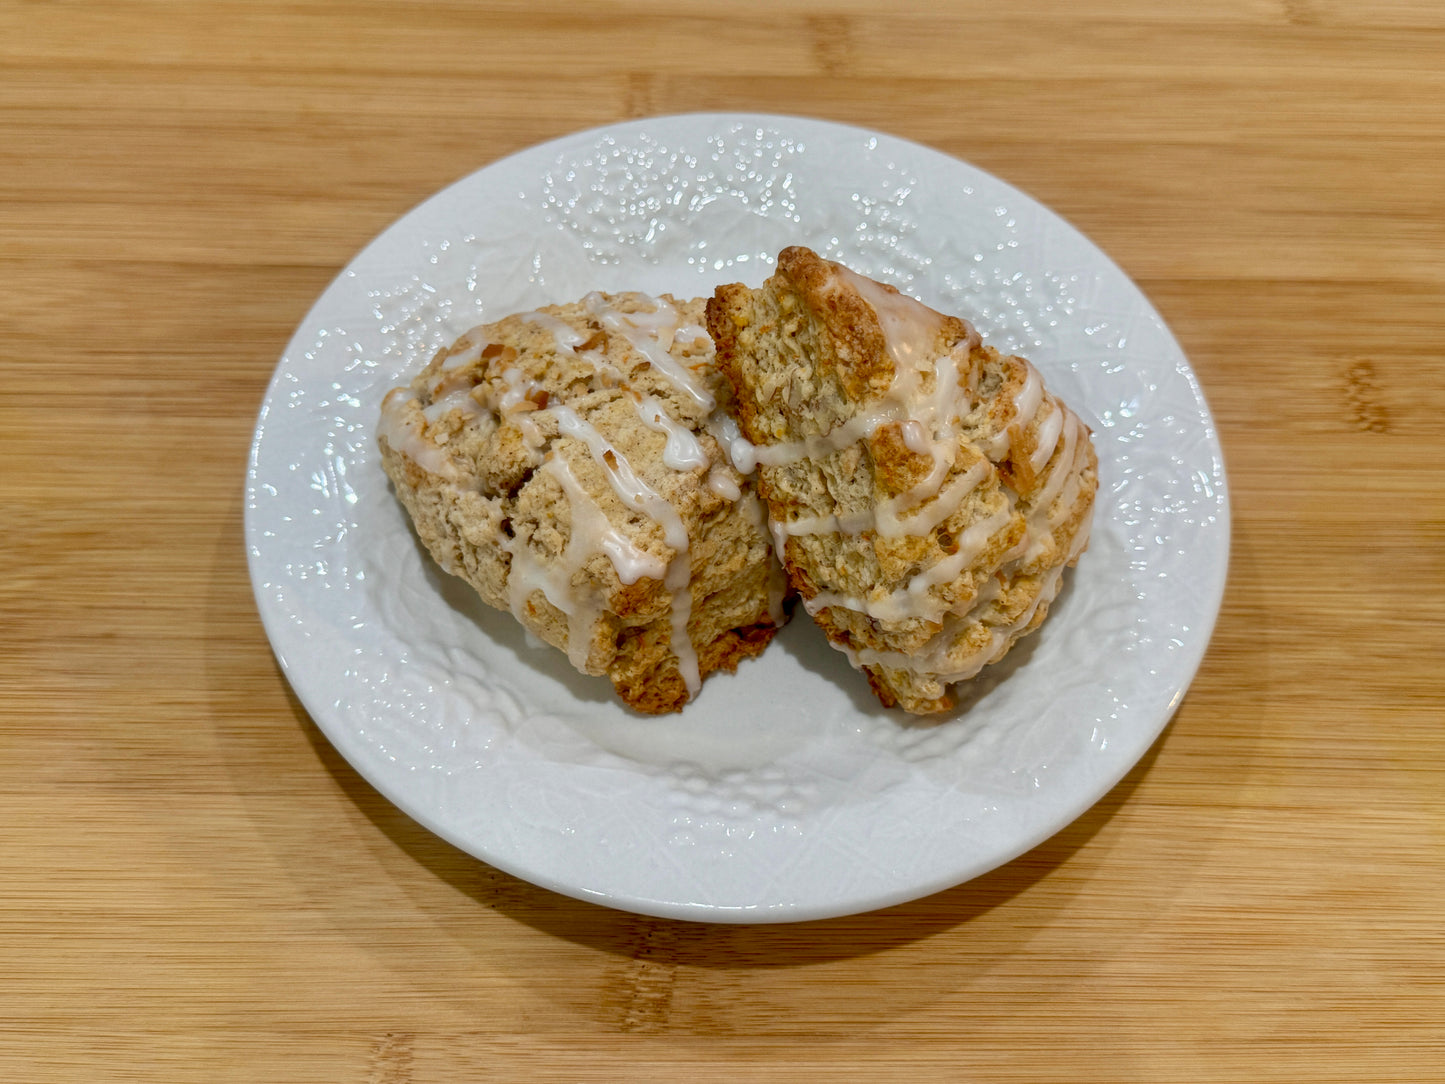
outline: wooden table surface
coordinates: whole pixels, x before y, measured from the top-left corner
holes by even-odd
[[[2,0],[0,17],[0,723],[0,1079],[7,1081],[343,1081],[548,1080],[1445,1081],[1445,467],[1445,7],[1427,0],[1230,0],[1198,5],[1126,0],[881,5],[854,0],[613,2]],[[1218,418],[1233,487],[1233,558],[1223,610],[1198,679],[1158,744],[1105,800],[1038,849],[971,883],[883,912],[787,927],[716,927],[631,916],[551,894],[487,867],[422,830],[365,784],[319,734],[278,671],[254,607],[242,542],[242,480],[256,408],[286,340],[324,286],[371,237],[431,192],[511,151],[600,122],[701,109],[790,112],[861,124],[929,144],[1004,177],[1074,221],[1142,285],[1185,346]]]

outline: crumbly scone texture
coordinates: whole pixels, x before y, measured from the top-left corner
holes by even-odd
[[[705,310],[720,369],[733,387],[741,433],[757,447],[759,490],[767,501],[775,547],[807,609],[829,638],[866,676],[882,703],[918,714],[946,711],[954,702],[949,686],[973,676],[1041,624],[1060,587],[1063,568],[1076,562],[1087,544],[1097,480],[1097,460],[1087,425],[1048,389],[1031,363],[983,345],[974,328],[801,247],[781,252],[775,274],[757,291],[739,284],[720,286]]]
[[[786,582],[768,541],[765,512],[750,482],[726,460],[712,431],[732,392],[713,367],[713,344],[702,326],[704,301],[594,292],[581,301],[514,315],[473,329],[439,352],[409,386],[392,389],[383,400],[378,436],[383,466],[426,548],[443,569],[469,582],[489,605],[509,611],[539,638],[561,649],[581,672],[609,677],[622,700],[640,712],[658,714],[680,710],[705,676],[763,651],[782,621]]]

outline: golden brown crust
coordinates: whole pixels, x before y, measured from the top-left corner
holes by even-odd
[[[741,386],[747,378],[742,370],[745,360],[740,343],[755,319],[752,302],[752,293],[742,284],[719,286],[713,297],[706,300],[705,307],[706,325],[715,347],[715,365],[733,387]],[[750,400],[745,401],[734,399],[734,407],[741,434],[756,444],[763,439],[759,413]]]
[[[750,386],[756,394],[736,399],[740,430],[750,442],[761,444],[816,435],[842,420],[827,413],[830,407],[865,399],[891,384],[894,369],[879,322],[872,309],[829,274],[827,264],[805,248],[784,249],[768,292],[755,292],[736,284],[719,287],[707,307],[708,328],[716,346],[718,366],[733,387]],[[789,358],[788,380],[775,382],[755,364],[757,344],[769,340]]]
[[[790,247],[779,253],[777,274],[788,282],[807,312],[818,314],[822,328],[829,339],[829,349],[819,356],[820,369],[835,381],[847,399],[864,400],[886,391],[894,376],[894,365],[885,348],[885,337],[874,309],[839,280],[833,265],[804,247]]]
[[[886,497],[896,497],[909,491],[923,482],[933,465],[930,457],[914,451],[908,447],[901,423],[894,421],[883,424],[867,439],[868,451],[874,464],[875,480],[879,493]]]

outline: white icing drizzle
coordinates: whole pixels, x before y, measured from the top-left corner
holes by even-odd
[[[767,520],[767,525],[772,542],[774,553],[779,563],[786,564],[786,554],[785,550],[787,535],[778,520],[770,515]]]
[[[791,465],[805,458],[823,458],[870,436],[885,423],[899,417],[903,412],[897,404],[887,403],[872,412],[856,416],[823,434],[798,440],[754,446],[741,437],[734,441],[731,451],[735,466],[744,473],[750,473],[755,465],[774,467]]]
[[[443,358],[440,368],[443,372],[455,370],[472,364],[479,360],[486,347],[490,345],[489,340],[482,336],[480,328],[474,328],[465,333],[463,338],[467,340],[468,345],[464,348]]]
[[[751,475],[756,468],[755,446],[742,437],[737,421],[732,415],[716,410],[706,420],[706,426],[716,441],[726,462],[744,476]]]
[[[642,550],[613,525],[577,479],[562,457],[553,454],[541,467],[559,482],[568,498],[571,522],[572,541],[578,542],[580,553],[602,552],[607,556],[622,583],[630,585],[645,577],[662,581],[666,575],[667,563],[660,557]]]
[[[1025,359],[1019,358],[1025,369],[1025,381],[1014,398],[1012,417],[995,434],[980,445],[993,462],[1001,462],[1010,452],[1016,435],[1021,439],[1032,423],[1044,399],[1044,392],[1042,380],[1036,368]]]
[[[1047,549],[1053,539],[1053,534],[1064,522],[1076,503],[1081,483],[1081,473],[1087,461],[1088,450],[1086,429],[1081,420],[1071,411],[1056,403],[1063,417],[1062,429],[1063,446],[1041,488],[1032,499],[1028,520],[1029,545],[1021,560],[1022,564],[1027,565],[1038,559]]]
[[[475,379],[467,370],[482,358],[484,352],[491,344],[481,333],[482,328],[475,328],[465,333],[452,348],[456,352],[445,355],[427,388],[427,394],[434,401],[448,396],[458,391],[466,392],[474,385]]]
[[[921,423],[915,419],[911,418],[902,424],[901,429],[902,438],[906,447],[915,454],[924,455],[932,455],[933,446],[927,431]]]
[[[805,517],[777,523],[774,530],[790,536],[836,533],[853,536],[872,530],[881,536],[893,538],[926,534],[955,513],[966,498],[988,479],[992,472],[991,465],[984,459],[978,459],[965,471],[960,473],[937,494],[937,499],[909,515],[903,513],[915,504],[908,497],[917,490],[876,502],[872,507],[850,513]]]
[[[591,555],[598,551],[595,517],[602,516],[589,499],[575,500],[574,493],[582,491],[564,464],[554,455],[541,468],[557,479],[569,496],[572,522],[572,530],[560,560],[545,561],[533,553],[531,547],[518,537],[504,541],[501,546],[511,557],[507,582],[509,608],[515,617],[525,624],[526,602],[539,589],[548,601],[567,617],[567,654],[574,667],[585,672],[595,628],[602,609],[600,598],[593,592],[577,590],[574,581]]]
[[[687,624],[691,610],[689,537],[677,510],[664,498],[637,476],[626,459],[593,427],[567,406],[550,408],[562,433],[584,443],[607,478],[614,492],[625,505],[651,518],[663,529],[664,539],[675,554],[663,578],[664,585],[672,594],[672,628],[671,645],[690,697],[701,687],[698,660],[687,631]]]
[[[1066,494],[1064,485],[1076,496],[1079,483],[1079,471],[1087,457],[1085,426],[1078,417],[1060,405],[1060,412],[1064,417],[1062,428],[1063,448],[1041,490],[1033,499],[1036,508],[1048,513],[1060,496],[1064,497],[1060,511],[1049,515],[1048,522],[1050,527],[1058,526],[1062,520],[1064,512],[1073,504],[1073,496]]]
[[[977,334],[972,331],[929,365],[927,360],[944,318],[916,301],[873,284],[880,324],[884,331],[886,347],[895,360],[894,377],[887,392],[870,411],[858,414],[823,434],[751,448],[750,459],[764,466],[785,466],[805,458],[822,458],[872,436],[885,424],[899,421],[905,445],[917,454],[929,454],[935,461],[928,477],[908,495],[914,504],[932,495],[943,482],[956,449],[960,387],[960,361],[967,362]],[[737,448],[733,450],[734,463],[742,470]],[[925,390],[927,376],[931,376],[931,390]]]
[[[414,415],[405,409],[407,403],[419,402],[417,395],[408,388],[394,388],[384,397],[378,427],[378,434],[389,446],[424,470],[452,481],[459,481],[459,473],[445,450],[425,438],[425,416],[419,411]]]
[[[591,336],[585,335],[562,320],[550,314],[536,311],[522,314],[521,319],[538,325],[552,332],[557,353],[586,359],[594,370],[593,387],[615,388],[625,384],[624,375],[610,361],[603,350],[595,349],[578,352],[576,348],[586,342]]]
[[[724,467],[720,463],[711,467],[706,479],[707,486],[714,494],[728,501],[737,501],[741,495],[741,489]]]
[[[685,342],[694,342],[700,340],[711,340],[710,334],[703,326],[696,324],[683,324],[678,326],[673,335],[674,342],[678,343]]]
[[[679,312],[662,298],[644,298],[653,305],[653,312],[625,313],[608,303],[601,293],[594,291],[583,299],[589,312],[607,330],[621,335],[660,373],[676,387],[685,393],[704,411],[712,411],[716,400],[695,374],[669,353],[678,328]]]
[[[471,393],[471,387],[461,387],[450,391],[421,409],[428,424],[434,425],[454,410],[460,411],[465,418],[482,414],[481,408]]]
[[[768,569],[768,613],[774,625],[781,627],[785,619],[784,602],[788,593],[788,582],[781,561],[771,561],[767,563]],[[770,520],[766,506],[754,489],[750,489],[737,503],[738,512],[750,519],[765,537],[770,526]]]
[[[775,535],[783,537],[836,533],[847,535],[856,535],[875,528],[876,520],[872,508],[849,513],[806,516],[786,521],[775,519],[772,526]]]
[[[667,440],[662,459],[665,465],[675,470],[688,470],[708,467],[709,460],[693,432],[680,424],[669,415],[661,403],[651,396],[646,396],[635,404],[639,417],[647,427],[666,436]]]
[[[1011,517],[1009,509],[1003,509],[967,528],[958,539],[958,550],[911,578],[903,588],[868,599],[824,590],[803,603],[811,616],[826,607],[838,606],[860,612],[878,620],[895,622],[916,618],[937,621],[950,610],[948,605],[931,593],[930,588],[951,582],[982,553],[993,535],[1007,526]]]
[[[558,354],[575,354],[575,347],[586,341],[588,337],[556,316],[538,311],[533,311],[519,315],[521,320],[537,325],[552,333]]]
[[[1016,416],[1013,424],[1017,424],[1021,431],[1027,429],[1042,403],[1044,394],[1042,379],[1037,369],[1027,360],[1021,359],[1026,369],[1026,380],[1015,399]]]
[[[1036,446],[1030,457],[1030,467],[1036,475],[1046,466],[1055,449],[1062,434],[1064,425],[1064,410],[1061,404],[1050,396],[1047,400],[1053,409],[1039,426]]]
[[[878,283],[841,265],[835,265],[843,282],[851,286],[874,311],[885,339],[886,347],[894,358],[897,371],[914,370],[932,353],[945,322],[945,317],[915,299],[889,289]]]
[[[1053,469],[1047,476],[1043,487],[1033,499],[1034,507],[1047,515],[1047,522],[1050,528],[1058,526],[1066,509],[1073,504],[1072,498],[1064,495],[1065,483],[1076,495],[1079,483],[1078,468],[1082,465],[1079,453],[1083,448],[1084,426],[1074,413],[1060,410],[1065,416],[1063,427],[1063,447]],[[1066,496],[1057,515],[1050,511],[1060,496]]]
[[[536,408],[536,403],[531,397],[544,391],[541,386],[528,378],[517,367],[509,367],[502,372],[502,379],[506,390],[498,400],[497,405],[499,410],[504,413],[515,412],[520,406],[524,411]],[[523,407],[524,402],[529,405]]]
[[[578,355],[587,359],[593,368],[594,376],[592,383],[594,388],[611,389],[621,387],[626,384],[626,379],[621,370],[611,363],[603,352],[599,350],[590,350]]]
[[[979,458],[967,469],[959,474],[938,493],[936,500],[907,517],[898,514],[903,496],[879,503],[878,531],[887,536],[919,535],[928,533],[957,512],[967,497],[978,489],[992,474],[992,467],[985,459]]]
[[[497,410],[520,430],[527,445],[535,450],[543,445],[545,438],[531,415],[537,408],[537,401],[532,396],[539,396],[544,390],[540,385],[525,377],[519,368],[509,367],[502,372],[502,379],[506,390],[497,401]]]
[[[730,463],[741,473],[745,475],[751,475],[757,468],[757,447],[743,437],[739,436],[726,447],[726,453]]]
[[[1040,607],[1050,605],[1060,590],[1065,565],[1061,564],[1048,570],[1035,598],[1020,616],[1005,625],[990,625],[983,611],[997,598],[998,582],[986,597],[981,593],[979,602],[967,614],[950,616],[939,631],[917,652],[908,654],[870,649],[844,649],[851,663],[857,668],[868,666],[885,667],[926,673],[947,684],[973,678],[985,666],[997,661],[1007,650],[1013,637],[1029,624]],[[947,657],[957,643],[961,626],[980,621],[988,631],[989,639],[984,647],[967,656],[959,665]]]

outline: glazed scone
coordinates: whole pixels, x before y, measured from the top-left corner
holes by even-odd
[[[1064,567],[1075,563],[1087,544],[1098,469],[1089,429],[1047,389],[1032,364],[983,345],[973,327],[800,247],[780,253],[776,272],[758,291],[739,284],[720,287],[706,309],[720,368],[734,388],[740,436],[730,454],[745,470],[755,460],[777,552],[811,616],[868,680],[883,704],[920,714],[947,710],[954,702],[948,687],[1000,659],[1022,635],[1038,627],[1059,589]]]
[[[426,548],[442,568],[468,581],[488,604],[509,611],[539,638],[563,650],[577,670],[610,678],[619,696],[637,711],[653,714],[677,711],[696,694],[704,677],[762,651],[782,622],[786,582],[769,543],[764,510],[751,483],[728,463],[710,429],[731,394],[713,366],[713,345],[702,325],[704,301],[593,292],[580,302],[519,314],[473,329],[436,355],[410,386],[390,390],[383,402],[378,435],[383,465]]]

